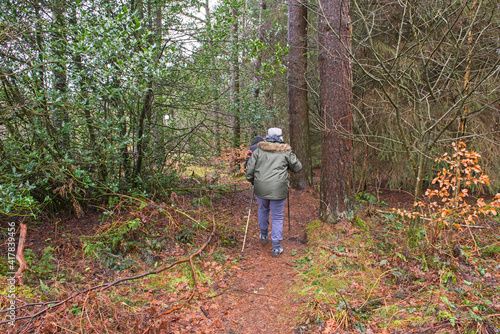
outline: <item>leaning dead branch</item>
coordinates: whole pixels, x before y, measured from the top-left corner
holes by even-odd
[[[19,267],[15,275],[16,280],[18,284],[19,285],[23,285],[23,272],[28,269],[26,262],[23,255],[24,251],[24,247],[27,234],[27,228],[26,224],[22,223],[20,225],[20,232],[19,241],[17,249],[16,259],[19,263]]]

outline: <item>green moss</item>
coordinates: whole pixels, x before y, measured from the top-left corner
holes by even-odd
[[[307,227],[306,230],[308,236],[312,234],[313,234],[314,231],[322,226],[324,224],[319,220],[314,220],[310,222]]]
[[[394,320],[392,324],[393,327],[396,328],[403,328],[405,325],[405,321],[403,320]]]
[[[425,318],[421,316],[411,316],[408,318],[408,322],[414,327],[419,327],[428,322],[431,322],[432,318],[429,317]]]
[[[313,247],[316,245],[323,245],[329,242],[335,238],[334,225],[322,222],[321,220],[314,220],[309,223],[306,229],[308,244],[309,246]]]
[[[31,287],[27,285],[22,285],[24,286],[17,286],[16,291],[16,298],[22,299],[23,298],[30,299],[35,298],[37,290],[36,288],[31,288]],[[7,291],[5,290],[1,292],[3,294]]]
[[[388,318],[392,316],[401,309],[400,308],[400,307],[396,305],[388,305],[390,306],[383,307],[376,311],[382,318]]]
[[[447,311],[439,311],[439,312],[437,317],[439,321],[449,320],[449,319],[453,318],[453,315]]]
[[[149,303],[150,302],[145,299],[140,299],[136,297],[142,295],[141,293],[133,294],[128,294],[122,295],[116,291],[111,291],[107,293],[109,293],[109,297],[115,302],[115,305],[122,304],[124,304],[133,307],[138,307],[148,305]],[[166,305],[162,303],[162,307],[166,307]]]

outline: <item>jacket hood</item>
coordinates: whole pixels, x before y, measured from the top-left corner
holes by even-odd
[[[265,140],[264,139],[262,136],[256,136],[253,141],[252,145],[254,145]]]
[[[263,141],[258,143],[258,145],[259,149],[270,152],[281,153],[291,150],[291,146],[287,144],[280,142],[271,142]]]

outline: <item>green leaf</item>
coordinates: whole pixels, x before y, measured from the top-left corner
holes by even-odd
[[[40,288],[42,292],[45,292],[51,289],[40,279],[39,282],[40,280]]]

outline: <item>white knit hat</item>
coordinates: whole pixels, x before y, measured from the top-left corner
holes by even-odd
[[[270,137],[282,137],[282,129],[278,128],[269,128],[268,131],[267,136]]]

